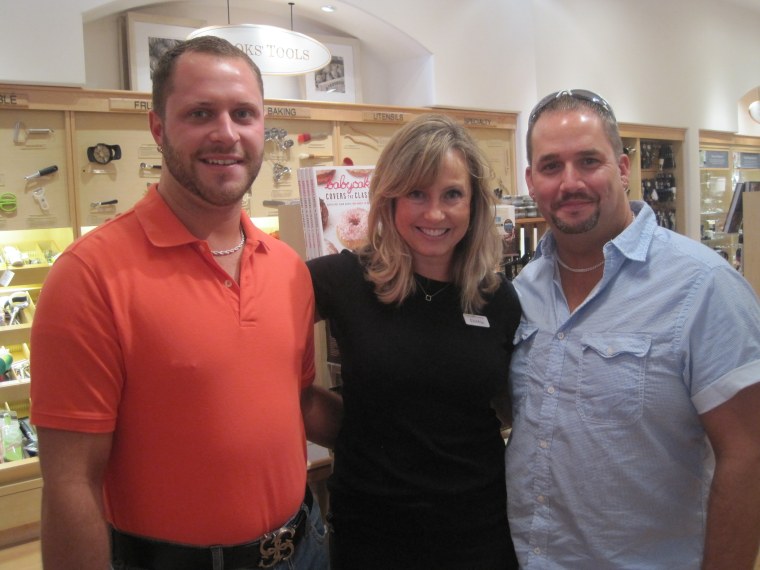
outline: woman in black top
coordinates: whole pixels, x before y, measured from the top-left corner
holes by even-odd
[[[442,115],[426,115],[411,122],[395,134],[381,154],[370,183],[369,244],[355,253],[347,251],[309,261],[319,317],[328,319],[341,353],[343,423],[335,445],[333,474],[329,480],[333,570],[517,569],[507,522],[503,440],[496,409],[504,419],[509,416],[506,391],[513,336],[520,318],[519,302],[511,284],[494,271],[501,257],[501,243],[494,223],[493,196],[486,183],[487,165],[478,147],[464,128]]]

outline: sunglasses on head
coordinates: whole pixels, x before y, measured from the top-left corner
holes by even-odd
[[[591,91],[583,89],[573,89],[571,90],[562,90],[549,94],[539,101],[531,112],[529,121],[532,125],[548,105],[557,99],[568,97],[590,103],[599,107],[614,120],[616,120],[612,107],[609,104],[603,97]]]

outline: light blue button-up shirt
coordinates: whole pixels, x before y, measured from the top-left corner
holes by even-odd
[[[726,401],[743,388],[760,381],[760,306],[751,286],[724,259],[700,243],[658,227],[652,209],[642,202],[632,202],[636,220],[604,248],[604,276],[580,307],[570,314],[561,286],[554,237],[548,233],[540,243],[535,257],[514,280],[524,312],[516,337],[511,376],[514,424],[506,455],[510,527],[522,569],[699,569],[702,556],[708,494],[715,460],[698,416]]]

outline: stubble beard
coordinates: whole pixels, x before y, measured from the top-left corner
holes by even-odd
[[[163,151],[164,165],[176,181],[189,192],[209,204],[216,206],[229,206],[240,202],[258,176],[263,160],[263,151],[255,160],[248,160],[247,164],[248,176],[244,183],[239,185],[233,185],[220,180],[218,184],[212,187],[206,184],[201,183],[191,160],[185,160],[176,150],[166,135],[163,142]]]
[[[577,223],[569,223],[560,219],[556,216],[552,215],[551,218],[554,225],[559,232],[572,235],[585,233],[595,228],[599,222],[600,216],[599,208],[596,208],[590,217]]]

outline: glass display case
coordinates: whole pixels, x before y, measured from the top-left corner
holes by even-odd
[[[653,208],[659,226],[683,233],[685,226],[685,194],[683,187],[685,179],[683,153],[685,129],[630,124],[620,123],[620,132],[625,151],[630,161],[629,190],[629,200],[644,200]]]
[[[736,192],[743,187],[743,183],[760,181],[760,138],[744,137],[722,133],[700,132],[700,226],[702,243],[716,250],[741,271],[741,251],[743,236],[741,205]]]

